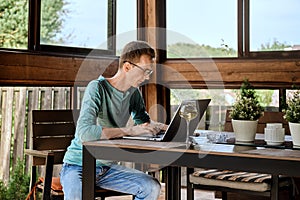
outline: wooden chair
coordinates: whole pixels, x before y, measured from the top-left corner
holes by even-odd
[[[79,114],[79,110],[32,110],[32,148],[24,151],[28,155],[33,156],[31,174],[31,181],[30,188],[36,188],[37,191],[42,191],[42,200],[57,199],[63,199],[63,192],[59,181],[59,177],[53,177],[53,166],[57,164],[62,164],[63,159],[65,152],[71,141],[74,137],[76,124]],[[97,188],[95,192],[97,197],[100,197],[102,200],[109,196],[130,195],[113,191]],[[44,176],[38,179],[43,181],[37,181],[37,173],[36,167],[44,165]]]
[[[225,170],[213,169],[203,169],[195,171],[194,169],[188,167],[187,172],[187,189],[188,187],[187,196],[187,200],[194,200],[194,195],[193,190],[194,188],[206,190],[221,191],[222,193],[222,200],[227,200],[227,192],[240,193],[261,196],[266,196],[271,198],[271,195],[277,195],[278,189],[286,189],[289,193],[289,198],[293,200],[293,185],[290,177],[279,176],[279,178],[266,174],[256,174],[248,172],[240,172],[245,176],[251,177],[254,179],[244,179],[242,182],[242,179],[228,180],[229,176],[233,177],[237,172]],[[286,134],[289,134],[288,122],[283,119],[283,112],[264,112],[264,114],[259,120],[257,130],[258,133],[264,133],[264,128],[266,127],[266,123],[282,123],[284,128],[285,128]],[[232,132],[233,131],[231,122],[231,118],[229,116],[229,110],[226,114],[226,119],[224,131]],[[254,176],[261,177],[265,177],[261,182],[253,182],[259,179]],[[277,186],[278,188],[273,188]],[[228,174],[225,176],[223,175]]]

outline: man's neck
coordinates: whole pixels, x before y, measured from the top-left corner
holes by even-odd
[[[126,92],[131,86],[127,84],[127,82],[125,76],[121,73],[117,72],[113,77],[109,78],[107,78],[107,80],[113,87],[122,92]]]

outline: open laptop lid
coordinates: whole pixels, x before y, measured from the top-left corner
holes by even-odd
[[[168,128],[163,136],[161,141],[168,141],[185,142],[186,138],[186,131],[187,125],[185,119],[181,118],[179,114],[180,109],[180,105],[176,111],[172,120],[170,123]],[[189,125],[190,131],[190,135],[194,135],[193,134],[197,127],[207,108],[211,100],[212,99],[195,99],[196,102],[197,100],[197,105],[198,113],[197,117],[190,121],[190,127]]]
[[[172,141],[181,142],[185,142],[186,138],[186,129],[187,125],[185,119],[182,119],[179,114],[181,103],[180,105],[177,109],[169,125],[167,130],[164,133],[164,134],[159,137],[145,136],[125,136],[122,138],[126,139],[143,140],[160,141],[167,142]],[[190,134],[192,135],[197,127],[207,108],[211,100],[209,99],[198,99],[200,100],[195,99],[197,102],[196,106],[197,104],[198,115],[194,119],[190,121]]]

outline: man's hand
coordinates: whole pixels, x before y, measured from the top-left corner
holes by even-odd
[[[159,127],[152,125],[154,124],[149,123],[146,123],[142,124],[130,127],[128,133],[127,131],[128,135],[132,136],[141,135],[156,135],[161,129]]]
[[[118,138],[122,137],[126,135],[129,136],[133,136],[144,135],[153,136],[160,132],[162,130],[166,130],[168,126],[162,123],[151,121],[150,123],[146,123],[134,126],[123,128],[103,128],[102,130],[101,139],[105,139]]]
[[[151,120],[150,125],[154,126],[160,130],[165,130],[163,131],[167,130],[168,126],[168,125],[158,122],[154,121]]]

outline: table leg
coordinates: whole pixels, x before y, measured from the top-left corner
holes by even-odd
[[[193,200],[194,198],[194,190],[193,185],[190,181],[189,179],[189,175],[193,173],[194,172],[194,168],[188,168],[187,166],[187,172],[186,170],[187,176],[186,174],[187,184],[186,182],[187,186],[187,200]]]
[[[271,190],[271,200],[278,200],[279,196],[279,179],[278,175],[272,175]]]
[[[181,168],[179,167],[172,166],[168,166],[166,169],[166,199],[179,200],[181,199]]]
[[[87,147],[83,146],[83,159],[82,178],[82,199],[87,200],[94,200],[95,198],[95,164],[96,160],[95,159],[86,148]]]

